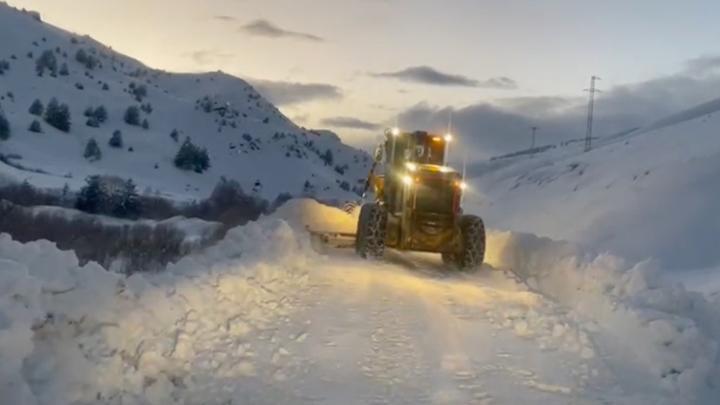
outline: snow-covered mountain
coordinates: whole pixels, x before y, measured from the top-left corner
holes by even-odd
[[[366,153],[344,145],[336,135],[327,132],[306,130],[295,125],[243,80],[220,72],[200,74],[176,74],[152,69],[87,37],[73,34],[44,23],[36,13],[20,11],[0,2],[0,67],[0,106],[11,125],[11,138],[0,143],[4,163],[0,163],[0,176],[45,187],[60,188],[67,184],[77,190],[88,175],[105,174],[134,179],[141,191],[156,193],[179,201],[206,197],[221,176],[239,181],[246,191],[253,190],[264,198],[271,199],[284,192],[296,195],[314,193],[321,197],[352,197],[352,189],[360,184],[368,172],[369,158]],[[208,151],[211,167],[203,174],[177,169],[173,163],[174,156],[187,136],[194,144]],[[32,103],[38,99],[45,108],[53,97],[69,107],[71,126],[68,132],[60,131],[28,111]],[[107,110],[107,120],[90,127],[84,112],[102,106]],[[102,153],[101,160],[91,161],[82,156],[89,139],[96,139]],[[138,126],[125,123],[125,112],[132,106],[139,108]],[[121,131],[123,144],[122,148],[112,148],[107,144],[115,131]],[[42,133],[33,132],[28,129],[34,120],[39,121]],[[38,63],[44,66],[42,74],[38,72]],[[175,140],[170,134],[177,130]]]
[[[581,243],[599,250],[608,250],[634,260],[652,258],[660,261],[665,268],[683,270],[720,267],[720,254],[717,248],[717,237],[720,233],[720,221],[716,211],[720,201],[720,135],[720,98],[677,113],[641,128],[597,140],[591,153],[582,153],[583,143],[558,145],[541,153],[529,154],[478,164],[470,170],[473,175],[476,194],[469,197],[474,209],[486,217],[491,226],[539,234]]]

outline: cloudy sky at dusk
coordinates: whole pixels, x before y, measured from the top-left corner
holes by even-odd
[[[383,128],[399,118],[402,126],[442,130],[451,107],[455,112],[458,133],[490,155],[526,145],[530,125],[539,125],[547,140],[558,140],[582,134],[585,93],[591,73],[602,77],[601,87],[605,90],[598,105],[598,131],[609,132],[649,121],[720,95],[719,60],[720,2],[647,0],[590,2],[579,0],[487,0],[9,0],[10,5],[41,11],[44,20],[72,31],[87,34],[155,68],[187,72],[222,70],[249,80],[298,124],[310,127],[331,127],[354,145],[369,144]]]

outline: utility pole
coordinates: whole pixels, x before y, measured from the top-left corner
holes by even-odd
[[[595,93],[601,92],[596,88],[595,82],[601,78],[593,75],[591,78],[591,83],[590,88],[584,90],[589,92],[588,114],[587,117],[587,126],[585,143],[585,147],[584,151],[587,152],[592,149],[592,139],[593,119],[594,111]]]
[[[539,128],[540,127],[534,126],[532,128],[531,126],[532,133],[531,150],[534,150],[536,146],[536,133]]]

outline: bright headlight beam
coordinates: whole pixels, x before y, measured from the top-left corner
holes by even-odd
[[[449,134],[446,134],[444,138],[445,140],[445,142],[450,143],[453,139],[453,138],[452,134],[448,133]]]
[[[406,161],[405,166],[410,172],[414,172],[417,171],[418,167],[417,164],[416,164],[412,162],[407,162]]]
[[[411,186],[413,183],[413,179],[411,176],[407,175],[406,175],[402,177],[402,182],[407,186]]]

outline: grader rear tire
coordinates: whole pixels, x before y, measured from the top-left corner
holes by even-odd
[[[461,270],[468,271],[479,269],[484,262],[486,241],[486,236],[484,224],[481,218],[471,215],[465,215],[460,220],[460,246],[456,252],[446,252],[441,255],[444,263],[453,265]]]
[[[358,223],[356,241],[356,252],[360,257],[368,259],[378,259],[384,256],[386,229],[387,220],[385,211],[383,207],[375,203],[362,205]]]

